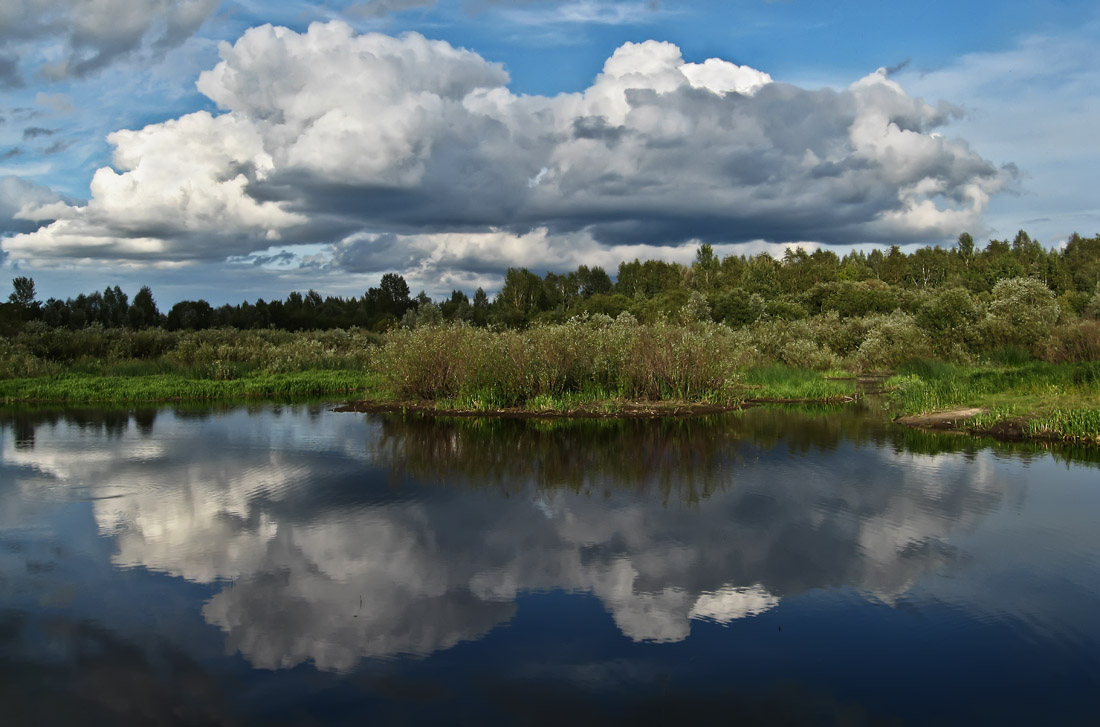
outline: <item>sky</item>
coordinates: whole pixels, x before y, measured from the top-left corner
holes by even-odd
[[[0,277],[31,276],[43,301],[117,285],[130,294],[149,284],[162,308],[187,297],[228,304],[315,289],[325,295],[360,295],[390,271],[437,299],[457,289],[497,291],[508,266],[558,272],[642,257],[689,263],[702,242],[724,255],[826,246],[842,254],[853,247],[949,245],[965,230],[979,240],[1011,238],[1021,228],[1048,247],[1100,231],[1100,144],[1100,60],[1094,50],[1100,7],[1080,1],[923,2],[919,4],[794,0],[300,0],[275,4],[246,0],[10,0],[0,13]]]

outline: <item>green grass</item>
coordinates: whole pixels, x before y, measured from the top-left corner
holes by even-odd
[[[855,382],[851,380],[837,380],[828,378],[821,372],[788,367],[782,364],[749,369],[740,376],[740,383],[747,399],[768,400],[830,401],[855,396]]]
[[[25,402],[56,403],[126,403],[177,400],[197,400],[294,396],[355,393],[360,395],[372,392],[377,386],[377,377],[363,372],[339,371],[307,371],[287,374],[260,374],[229,380],[219,380],[192,378],[175,374],[156,374],[132,376],[100,376],[84,374],[67,374],[45,377],[0,380],[0,402],[7,404]]]
[[[1056,364],[1035,362],[1014,366],[962,366],[926,361],[909,364],[896,376],[887,381],[891,408],[900,414],[919,414],[965,407],[980,407],[989,410],[972,419],[972,427],[978,431],[988,431],[1005,422],[1017,422],[1027,436],[1075,441],[1100,441],[1100,362],[1089,362]]]

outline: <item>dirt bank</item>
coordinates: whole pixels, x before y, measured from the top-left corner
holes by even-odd
[[[960,425],[973,417],[988,410],[981,408],[962,408],[932,413],[895,417],[895,422],[909,426],[928,429],[965,431],[965,427]]]

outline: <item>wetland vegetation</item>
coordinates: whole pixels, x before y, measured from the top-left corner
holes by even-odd
[[[203,301],[181,301],[163,315],[146,287],[131,301],[118,287],[74,298],[38,302],[30,278],[16,278],[9,302],[0,306],[0,401],[85,403],[317,395],[367,400],[375,405],[470,413],[518,411],[546,414],[661,414],[734,408],[758,401],[845,402],[863,390],[857,379],[875,376],[894,415],[920,414],[963,407],[980,410],[959,426],[993,434],[1094,442],[1100,435],[1100,238],[1073,237],[1062,250],[1045,250],[1021,231],[1012,242],[994,240],[978,251],[969,235],[961,235],[957,247],[847,254],[789,248],[783,258],[731,256],[721,259],[704,244],[691,265],[652,261],[622,263],[615,281],[599,267],[541,277],[524,269],[510,269],[499,294],[492,299],[479,289],[471,300],[459,290],[442,302],[411,294],[403,277],[390,273],[360,298],[323,298],[313,290],[284,300],[215,308]]]

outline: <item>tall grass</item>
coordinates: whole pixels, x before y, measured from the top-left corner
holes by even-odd
[[[95,325],[80,330],[52,329],[34,322],[16,337],[0,338],[0,379],[36,377],[72,373],[110,376],[172,373],[185,376],[226,380],[253,374],[272,374],[322,370],[363,370],[370,357],[370,349],[382,339],[379,335],[355,329],[296,333],[274,330],[241,331],[234,329],[213,329],[195,332],[170,332],[159,329],[142,330],[108,329]]]
[[[298,333],[271,330],[249,331],[214,329],[197,332],[170,332],[158,329],[132,331],[91,326],[80,330],[51,329],[39,324],[31,324],[17,336],[0,339],[0,402],[112,402],[313,395],[362,391],[378,383],[368,372],[371,350],[381,337],[357,330]]]
[[[436,400],[454,398],[490,406],[516,406],[538,398],[580,395],[593,399],[613,397],[646,400],[732,401],[742,353],[731,330],[717,324],[680,325],[662,321],[642,327],[626,314],[613,321],[609,318],[573,319],[565,323],[536,326],[528,330],[492,332],[463,325],[430,326],[391,334],[373,364],[396,395]]]
[[[493,332],[462,325],[427,326],[391,333],[372,364],[395,397],[447,402],[463,408],[480,409],[520,406],[549,409],[610,399],[638,401],[682,401],[700,403],[731,404],[753,395],[777,398],[826,398],[851,393],[851,384],[824,381],[820,374],[779,367],[750,381],[743,375],[748,365],[760,359],[757,351],[745,345],[744,336],[724,326],[708,322],[678,323],[662,320],[642,326],[627,314],[613,320],[605,316],[537,326],[521,331],[512,330]]]
[[[376,377],[363,373],[343,371],[315,371],[283,374],[262,374],[231,380],[196,379],[172,374],[156,374],[144,376],[104,376],[81,374],[66,374],[50,377],[0,380],[0,403],[35,402],[66,403],[127,403],[147,401],[188,400],[341,394],[370,390],[376,383]]]
[[[825,379],[817,372],[776,364],[769,366],[751,368],[744,372],[741,380],[748,393],[748,399],[757,398],[771,400],[813,401],[836,400],[852,396],[854,392],[852,382]]]

